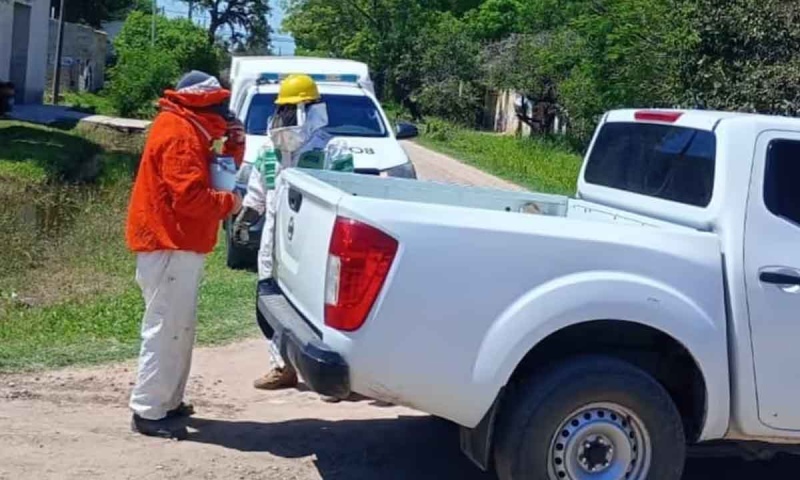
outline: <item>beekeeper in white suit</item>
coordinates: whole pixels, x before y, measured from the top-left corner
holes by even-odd
[[[295,167],[308,168],[324,168],[342,171],[352,171],[352,155],[343,141],[334,139],[324,128],[328,125],[327,107],[323,102],[314,79],[307,75],[295,74],[285,78],[281,83],[276,103],[277,107],[268,127],[269,140],[260,150],[249,178],[247,193],[243,201],[243,209],[234,223],[233,230],[234,241],[246,242],[249,229],[263,214],[265,219],[258,256],[258,275],[260,281],[273,278],[273,249],[276,199],[281,193],[275,190],[278,176],[283,169]],[[273,390],[296,387],[298,382],[297,374],[293,367],[285,363],[275,348],[271,345],[274,368],[254,382],[254,386],[260,389]]]

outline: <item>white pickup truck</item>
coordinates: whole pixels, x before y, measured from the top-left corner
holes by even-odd
[[[530,193],[519,193],[324,172],[287,171],[281,176],[276,233],[277,278],[259,285],[258,316],[288,361],[293,363],[313,390],[342,397],[352,392],[425,411],[460,424],[462,449],[480,468],[494,468],[501,480],[680,479],[687,444],[723,439],[781,449],[800,442],[800,120],[743,114],[693,111],[620,110],[603,116],[581,169],[576,198]]]

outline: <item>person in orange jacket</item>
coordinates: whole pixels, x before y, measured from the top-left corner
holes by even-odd
[[[130,399],[130,407],[133,411],[132,430],[145,435],[180,439],[186,437],[186,428],[179,419],[195,413],[193,407],[182,400],[190,368],[195,333],[198,292],[205,256],[215,247],[221,220],[240,211],[242,198],[234,193],[214,190],[210,181],[210,164],[216,153],[214,148],[224,141],[223,154],[233,156],[237,165],[241,163],[244,149],[244,131],[241,124],[230,115],[227,108],[230,92],[222,88],[216,77],[193,70],[182,77],[174,90],[167,90],[159,101],[159,112],[154,121],[147,139],[130,200],[126,232],[127,245],[136,255],[136,279],[142,291],[146,307],[142,322],[141,343],[137,380]]]

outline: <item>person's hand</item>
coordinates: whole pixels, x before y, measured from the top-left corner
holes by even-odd
[[[235,244],[240,245],[246,245],[249,241],[249,230],[250,224],[245,221],[244,217],[246,212],[244,211],[237,215],[232,227],[232,239]]]
[[[243,123],[237,119],[234,119],[228,123],[227,136],[232,143],[241,144],[245,143],[246,135],[245,129]]]
[[[241,196],[237,192],[233,192],[234,201],[234,205],[232,210],[231,211],[230,215],[233,216],[239,213],[242,208],[242,204],[243,200]]]

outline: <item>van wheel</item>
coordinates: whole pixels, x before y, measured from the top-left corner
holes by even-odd
[[[680,480],[684,464],[686,444],[681,417],[668,393],[657,381],[644,371],[626,362],[607,356],[585,356],[568,361],[533,377],[512,388],[500,413],[494,459],[499,480],[587,480],[591,479],[652,480]]]

